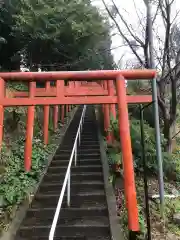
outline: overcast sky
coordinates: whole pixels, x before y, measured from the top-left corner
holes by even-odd
[[[146,7],[143,1],[144,0],[114,0],[114,1],[117,5],[120,11],[123,15],[129,24],[131,24],[133,28],[136,32],[138,36],[140,36],[143,40],[143,29],[140,25],[139,23],[140,23],[139,19],[141,18],[142,19],[146,12]],[[123,55],[123,63],[125,63],[128,59],[132,59],[133,58],[132,53],[129,49],[129,48],[120,47],[112,51],[113,54],[116,62],[122,58]],[[164,29],[163,24],[161,20],[161,18],[157,19],[157,20],[155,24],[155,29],[159,36],[163,39],[164,35]],[[122,40],[120,36],[116,35],[117,36],[112,37],[112,48],[117,47],[123,45],[123,44]],[[177,12],[180,11],[180,0],[175,0],[172,10],[172,20],[177,14]],[[104,10],[104,6],[103,5],[102,0],[92,0],[94,5],[99,6],[97,7],[101,9],[99,10]],[[180,25],[180,15],[179,13],[177,18],[176,16],[176,22]],[[106,0],[106,4],[111,4],[111,0]],[[155,38],[155,45],[156,43],[156,36]]]

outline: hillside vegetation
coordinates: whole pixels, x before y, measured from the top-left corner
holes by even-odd
[[[39,67],[43,71],[66,70],[109,69],[113,69],[114,64],[110,49],[111,47],[110,26],[107,17],[99,13],[96,7],[92,6],[89,0],[71,0],[67,1],[61,0],[41,0],[37,1],[33,0],[13,0],[9,1],[0,1],[0,71],[19,71],[21,66],[25,67],[31,71],[37,71]],[[27,107],[17,107],[15,108],[6,108],[4,122],[4,140],[1,154],[0,173],[0,232],[7,228],[14,217],[21,203],[26,199],[31,197],[34,187],[38,184],[41,174],[47,165],[48,155],[52,153],[56,147],[56,139],[59,139],[62,129],[60,123],[58,132],[54,133],[52,127],[52,116],[50,117],[49,130],[49,146],[43,145],[43,134],[42,130],[43,120],[43,107],[36,107],[36,114],[34,130],[32,161],[32,167],[31,172],[27,173],[24,170],[24,156],[25,130],[27,111]],[[11,91],[18,90],[27,91],[27,85],[20,83],[13,83],[8,82],[6,93],[11,96]],[[36,86],[42,86],[38,82]]]

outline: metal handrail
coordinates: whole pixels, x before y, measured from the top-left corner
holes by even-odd
[[[84,118],[86,110],[86,105],[84,105],[80,121],[77,132],[73,147],[71,155],[67,169],[61,192],[59,198],[58,202],[54,216],[51,228],[49,234],[49,240],[53,240],[57,223],[59,216],[63,199],[65,192],[67,186],[67,205],[70,206],[70,187],[71,171],[71,167],[73,159],[74,156],[75,158],[75,167],[77,163],[77,155],[78,137],[79,139],[79,144],[80,146],[81,138],[81,134],[80,136],[82,129],[82,125],[84,121]]]

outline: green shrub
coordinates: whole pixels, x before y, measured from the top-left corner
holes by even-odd
[[[156,155],[155,134],[155,130],[151,127],[144,120],[144,126],[145,146],[145,150],[147,169],[152,173],[153,173],[157,174],[158,170],[158,165]],[[134,165],[135,169],[142,170],[143,170],[142,152],[141,137],[140,121],[136,119],[132,118],[130,120],[130,129],[131,139],[132,149],[134,160]],[[165,176],[166,177],[173,180],[177,180],[180,181],[180,148],[178,151],[178,149],[171,155],[170,155],[165,152],[161,153],[163,154],[163,164]],[[113,131],[116,140],[120,142],[119,135],[118,121],[111,118],[111,125],[110,130]],[[161,135],[162,150],[164,151],[165,147],[166,141],[163,135]]]

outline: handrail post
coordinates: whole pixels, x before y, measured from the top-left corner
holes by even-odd
[[[81,131],[79,131],[79,146],[81,143]]]
[[[76,141],[75,152],[75,167],[77,164],[77,143]]]
[[[71,168],[69,171],[68,180],[67,193],[67,206],[70,207],[70,186],[71,172]]]

